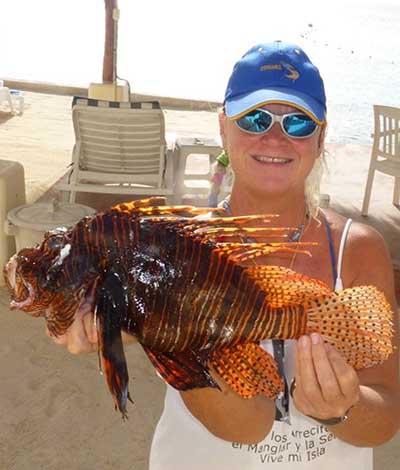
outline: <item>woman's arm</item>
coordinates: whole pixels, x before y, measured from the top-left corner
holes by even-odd
[[[394,292],[393,269],[386,246],[381,236],[371,228],[361,225],[355,225],[352,235],[347,244],[344,261],[344,275],[345,285],[373,285],[384,292],[394,311],[394,323],[395,335],[393,340],[394,352],[385,362],[380,365],[355,372],[333,348],[326,347],[318,336],[304,337],[298,342],[297,357],[296,388],[294,394],[295,405],[302,413],[324,419],[341,416],[351,407],[348,420],[341,424],[330,426],[330,430],[339,438],[353,445],[369,447],[380,445],[393,437],[400,427],[400,411],[398,314]]]
[[[182,399],[192,415],[198,419],[211,433],[220,438],[228,441],[249,444],[257,443],[264,439],[271,429],[275,418],[275,402],[265,396],[258,395],[252,398],[242,398],[227,385],[216,373],[211,374],[222,390],[207,388],[181,392]]]
[[[212,372],[213,377],[220,386],[221,390],[217,390],[209,388],[197,389],[181,393],[183,399],[190,412],[206,426],[216,436],[229,441],[244,443],[256,443],[262,440],[269,432],[272,427],[275,416],[275,406],[273,401],[264,396],[258,396],[251,399],[245,399],[236,394],[216,373]],[[98,351],[98,335],[93,313],[89,310],[77,316],[72,324],[63,336],[54,337],[47,328],[46,333],[56,344],[66,347],[71,354],[78,354]],[[130,343],[137,342],[135,337],[122,332],[123,343]]]
[[[218,437],[232,442],[253,443],[261,441],[269,432],[272,427],[275,416],[275,406],[273,401],[263,396],[258,396],[251,399],[244,399],[231,390],[229,386],[214,372],[213,376],[221,388],[221,391],[209,388],[192,390],[180,393],[190,412],[207,427],[207,429]],[[75,320],[65,335],[55,338],[47,331],[48,336],[52,338],[54,342],[67,348],[70,353],[75,354],[97,351],[97,332],[92,313],[88,313],[75,319]],[[123,332],[123,343],[137,342],[134,337]]]

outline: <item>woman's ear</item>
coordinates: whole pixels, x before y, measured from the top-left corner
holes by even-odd
[[[321,128],[321,130],[318,137],[318,149],[321,153],[324,148],[324,146],[326,131],[327,125],[328,124],[324,123]]]
[[[226,122],[227,118],[224,112],[220,112],[218,116],[219,120],[220,135],[222,143],[222,146],[225,150],[226,146],[225,147],[226,139]]]

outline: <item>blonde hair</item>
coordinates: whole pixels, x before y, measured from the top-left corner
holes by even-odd
[[[314,165],[310,173],[306,179],[305,186],[305,198],[306,210],[310,217],[316,218],[317,216],[320,203],[320,187],[323,174],[327,168],[326,159],[327,152],[324,148],[319,157],[315,161]],[[211,206],[216,206],[218,202],[218,198],[224,178],[226,178],[229,170],[226,166],[217,161],[212,166],[210,183],[209,204]]]
[[[310,217],[316,218],[320,204],[320,187],[323,174],[327,167],[326,160],[327,151],[323,149],[319,157],[315,161],[314,165],[310,173],[306,179],[305,186],[305,202],[307,211]]]
[[[305,182],[305,203],[307,212],[309,216],[316,219],[320,205],[320,188],[322,177],[327,168],[326,157],[328,153],[324,146],[326,127],[326,122],[322,129],[322,140],[320,141],[321,149],[320,155],[316,159],[312,169]],[[233,172],[228,170],[231,168],[230,164],[224,165],[217,161],[213,166],[211,172],[209,202],[216,205],[223,181],[227,176],[228,173],[234,176]],[[225,110],[223,106],[219,111],[220,114],[225,115]]]

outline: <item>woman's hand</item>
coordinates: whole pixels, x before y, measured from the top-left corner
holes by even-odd
[[[345,360],[338,351],[331,346],[324,343],[320,335],[314,333],[309,336],[302,336],[297,343],[295,386],[293,397],[296,408],[305,415],[321,419],[328,419],[342,416],[360,400],[360,385],[357,373]]]
[[[98,350],[98,334],[94,316],[92,312],[89,311],[76,316],[75,320],[64,335],[56,337],[46,328],[46,335],[50,338],[57,344],[66,347],[70,353],[75,354],[94,352]],[[136,338],[130,334],[123,332],[121,332],[122,339],[124,344],[129,344],[137,342]]]
[[[98,339],[97,330],[93,313],[89,312],[82,315],[77,315],[74,321],[65,334],[57,337],[51,334],[46,326],[46,334],[57,344],[66,347],[70,353],[75,354],[85,353],[97,351]]]

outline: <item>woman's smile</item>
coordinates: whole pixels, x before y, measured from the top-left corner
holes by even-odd
[[[266,155],[252,154],[254,155],[250,155],[252,159],[256,160],[258,163],[265,164],[282,165],[286,165],[292,162],[293,160],[292,158],[275,156]]]
[[[221,121],[222,136],[226,143],[226,147],[232,168],[235,174],[235,184],[243,191],[247,188],[254,192],[264,193],[269,195],[286,193],[292,188],[303,191],[304,184],[319,154],[320,131],[307,138],[297,139],[288,137],[283,131],[280,124],[276,122],[268,131],[258,134],[243,131],[234,121],[222,116]],[[262,108],[276,115],[284,115],[298,111],[294,106],[272,103]]]

